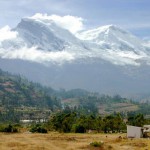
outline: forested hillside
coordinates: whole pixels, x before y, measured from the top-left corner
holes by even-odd
[[[13,75],[7,72],[0,70],[0,122],[7,122],[11,121],[18,122],[21,120],[38,120],[42,119],[47,120],[51,115],[51,114],[68,107],[77,111],[82,114],[86,115],[95,114],[93,115],[99,114],[102,116],[108,115],[116,113],[121,113],[124,117],[128,114],[134,114],[143,113],[148,118],[150,114],[149,110],[150,106],[149,102],[142,103],[142,104],[122,97],[118,95],[112,96],[104,95],[97,93],[89,92],[85,90],[79,89],[75,89],[67,91],[65,89],[55,90],[49,87],[44,87],[37,83],[30,82],[25,78],[19,75]]]
[[[123,114],[125,116],[130,113],[131,114],[136,114],[141,113],[145,116],[149,118],[150,114],[150,105],[149,101],[143,102],[138,102],[130,99],[124,98],[119,95],[117,95],[111,96],[98,93],[87,92],[87,91],[79,89],[77,89],[75,90],[65,91],[61,92],[61,101],[63,106],[69,106],[69,107],[77,109],[82,112],[87,114],[92,113],[97,113],[103,116],[111,114],[118,112]]]
[[[11,120],[26,119],[42,118],[47,117],[47,113],[49,114],[56,109],[58,109],[61,107],[59,102],[56,97],[48,95],[44,89],[40,84],[30,82],[26,79],[20,76],[10,74],[1,70],[0,71],[0,112],[1,118],[0,116],[0,121],[8,120],[10,119]]]

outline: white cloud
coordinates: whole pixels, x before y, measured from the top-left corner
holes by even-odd
[[[8,26],[6,26],[0,29],[0,41],[6,40],[9,39],[16,38],[17,34],[17,32],[11,31],[10,27]]]
[[[130,52],[124,53],[125,52],[106,51],[100,50],[102,51],[97,50],[95,51],[85,52],[77,53],[79,52],[64,51],[50,52],[46,51],[38,50],[34,47],[30,48],[25,47],[17,50],[12,50],[0,49],[0,57],[4,59],[18,59],[36,62],[39,63],[46,65],[53,64],[61,65],[67,62],[72,62],[78,59],[84,60],[87,59],[91,60],[89,59],[97,60],[101,59],[106,60],[112,63],[113,64],[123,66],[125,65],[140,66],[141,63],[139,62],[142,60],[146,62],[149,66],[149,61],[150,59],[148,55],[142,56],[140,56]]]
[[[48,20],[52,21],[56,22],[55,23],[61,27],[62,27],[68,30],[73,33],[75,33],[79,31],[84,29],[83,23],[83,19],[80,17],[72,16],[68,15],[64,16],[53,15],[49,16],[46,14],[42,14],[38,13],[33,16],[28,18],[30,18],[35,19],[41,21],[46,21],[44,20],[50,21]]]
[[[65,62],[69,62],[73,60],[74,60],[74,55],[68,52],[63,51],[53,52],[52,52],[37,50],[35,47],[29,48],[24,47],[24,48],[17,50],[10,50],[0,49],[0,56],[1,58],[14,59],[19,59],[31,61],[44,64],[53,63],[59,64],[63,64]]]

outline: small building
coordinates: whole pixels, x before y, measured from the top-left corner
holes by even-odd
[[[143,135],[145,138],[150,137],[150,125],[144,125],[143,128]]]
[[[142,138],[143,136],[143,129],[144,128],[135,126],[127,125],[127,126],[127,138]]]

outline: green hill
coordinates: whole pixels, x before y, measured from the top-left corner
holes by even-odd
[[[126,98],[122,98],[122,97],[118,95],[112,96],[106,95],[102,95],[98,93],[93,93],[78,89],[78,90],[71,90],[67,92],[66,96],[62,97],[62,102],[63,106],[68,106],[74,108],[84,109],[84,112],[97,112],[100,114],[105,116],[106,115],[112,114],[116,112],[119,112],[125,115],[125,116],[128,114],[136,114],[141,113],[145,116],[149,118],[150,114],[150,105],[149,101],[143,102],[144,103],[134,101]],[[77,94],[77,91],[78,91],[79,94]]]
[[[31,82],[24,78],[20,76],[10,74],[10,73],[0,70],[0,121],[16,120],[21,119],[39,119],[47,117],[51,112],[55,110],[60,108],[60,102],[54,96],[50,96],[46,91],[44,87],[43,87],[39,84]]]

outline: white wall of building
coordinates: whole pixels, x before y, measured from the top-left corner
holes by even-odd
[[[127,137],[130,138],[139,138],[143,137],[142,128],[143,127],[139,127],[127,125]]]

